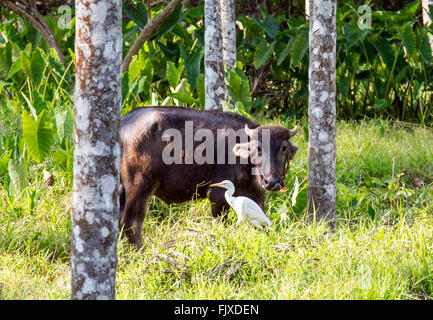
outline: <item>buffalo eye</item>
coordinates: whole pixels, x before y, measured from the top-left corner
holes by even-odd
[[[262,147],[261,146],[257,146],[257,150],[258,156],[260,156],[261,158],[262,154]]]
[[[287,143],[283,143],[281,146],[280,151],[283,153],[288,153],[289,149]]]

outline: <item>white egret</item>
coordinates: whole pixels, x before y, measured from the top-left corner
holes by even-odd
[[[233,208],[237,215],[238,219],[236,226],[237,226],[244,221],[248,221],[257,228],[262,229],[265,227],[270,227],[272,224],[270,220],[266,216],[263,211],[257,203],[247,197],[242,196],[234,197],[235,188],[232,182],[228,180],[221,181],[223,182],[210,185],[210,187],[221,187],[227,189],[225,193],[225,198],[229,205]]]

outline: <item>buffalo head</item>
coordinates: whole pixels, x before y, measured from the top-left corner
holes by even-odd
[[[296,153],[298,148],[290,143],[289,139],[297,133],[297,127],[291,130],[280,126],[260,126],[252,130],[245,124],[245,133],[249,138],[249,142],[236,144],[233,149],[235,155],[244,158],[248,157],[253,165],[255,165],[261,186],[265,189],[271,191],[279,191],[284,185],[284,179],[290,163]]]

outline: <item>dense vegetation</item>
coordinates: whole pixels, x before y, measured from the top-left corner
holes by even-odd
[[[307,161],[308,23],[302,13],[302,1],[292,3],[296,8],[286,12],[280,1],[266,1],[266,6],[244,7],[237,17],[238,62],[235,68],[226,72],[226,82],[236,111],[264,122],[279,121],[289,127],[297,120],[305,131],[294,139],[300,150],[290,168],[286,192],[268,195],[267,210],[276,227],[266,235],[245,226],[233,232],[233,220],[224,225],[212,223],[208,220],[210,209],[208,200],[170,207],[155,198],[145,223],[145,250],[138,253],[121,240],[118,285],[119,298],[433,298],[433,266],[432,244],[433,154],[431,125],[433,120],[433,59],[428,37],[432,29],[421,25],[420,1],[399,3],[398,11],[372,10],[372,28],[359,29],[359,1],[341,1],[337,18],[337,107],[339,122],[337,142],[338,229],[329,235],[322,225],[310,225],[305,219]],[[0,33],[0,295],[4,298],[67,298],[69,294],[70,210],[73,145],[74,19],[68,21],[47,3],[44,8],[45,18],[61,47],[65,60],[63,65],[56,53],[30,24],[18,16],[2,9]],[[141,105],[186,105],[193,108],[204,108],[203,41],[203,6],[190,0],[189,6],[177,8],[139,52],[122,78],[123,114]],[[124,53],[128,50],[147,22],[147,6],[138,1],[129,1],[124,7]],[[370,273],[371,286],[361,285],[360,276]],[[383,1],[373,1],[373,9],[383,8]],[[162,9],[160,5],[153,8],[152,17]]]

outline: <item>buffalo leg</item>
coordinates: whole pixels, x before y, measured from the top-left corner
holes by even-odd
[[[216,218],[220,217],[223,222],[227,219],[229,208],[230,208],[224,197],[225,190],[223,189],[220,190],[216,189],[211,189],[209,196],[209,198],[211,202],[211,209],[212,215],[215,219]]]
[[[128,238],[129,242],[139,248],[143,247],[142,240],[142,226],[146,211],[146,207],[149,200],[152,195],[154,189],[153,184],[145,175],[137,177],[132,183],[125,184],[126,200],[124,211],[121,220],[121,226],[123,226],[123,234]]]

